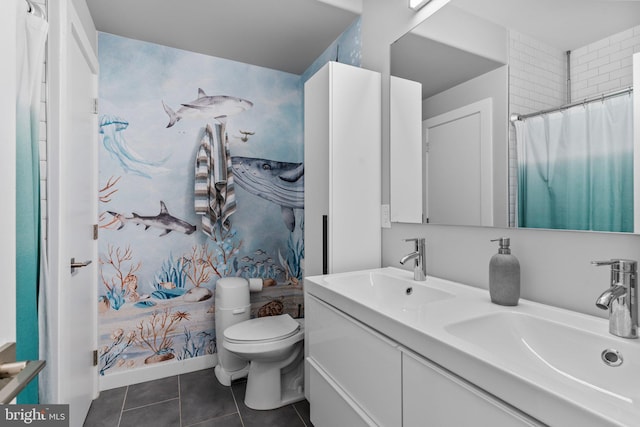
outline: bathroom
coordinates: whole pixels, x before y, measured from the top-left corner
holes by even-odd
[[[638,259],[638,241],[633,234],[579,232],[441,225],[392,222],[391,228],[381,228],[380,266],[399,266],[398,260],[412,249],[406,238],[423,237],[427,240],[427,274],[484,289],[488,287],[487,265],[497,246],[488,241],[505,235],[511,238],[513,253],[517,254],[521,267],[522,298],[532,301],[604,318],[607,314],[595,307],[594,300],[607,287],[608,273],[603,269],[595,269],[590,265],[591,261],[615,258]],[[423,20],[444,2],[434,0],[418,12],[407,8],[405,2],[393,2],[381,0],[363,0],[360,7],[360,2],[345,2],[350,9],[361,7],[360,18],[361,67],[388,75],[390,67],[389,46]],[[388,82],[382,78],[382,161],[381,204],[389,204],[391,199],[389,160],[390,145],[389,130]],[[6,160],[13,155],[10,147],[3,146],[1,171],[9,196],[13,195],[15,166]],[[15,341],[15,314],[2,310],[2,341]],[[1,260],[6,271],[13,271],[14,249],[3,240]],[[88,7],[76,6],[88,29],[92,26]],[[133,207],[126,212],[137,211],[142,215],[156,215],[158,209],[154,206],[146,210]],[[15,220],[9,212],[3,212],[1,218],[10,231]],[[15,89],[5,81],[3,70],[2,91],[9,93]],[[130,223],[122,232],[143,232]],[[3,126],[3,137],[12,138],[9,127]],[[3,106],[3,111],[9,112],[13,106],[8,104]],[[167,120],[166,112],[159,110],[162,120]],[[48,203],[55,203],[54,195],[50,193]],[[196,99],[196,87],[192,97],[184,100]],[[161,158],[164,153],[159,151],[156,158]],[[3,25],[7,32],[12,25]],[[254,136],[249,135],[248,147]],[[2,117],[12,117],[8,112]],[[345,30],[352,21],[345,23]]]

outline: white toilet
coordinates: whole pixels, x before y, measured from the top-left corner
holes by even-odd
[[[283,315],[251,319],[227,328],[224,332],[223,346],[228,350],[241,358],[250,362],[245,397],[245,403],[249,408],[262,410],[277,408],[303,399],[304,370],[303,365],[303,319],[294,320],[288,313]]]
[[[225,278],[219,280],[216,287],[216,327],[218,339],[218,355],[219,363],[215,370],[216,375],[222,384],[230,385],[231,380],[247,376],[245,403],[249,408],[260,410],[274,409],[303,399],[304,374],[303,357],[304,319],[294,319],[288,314],[244,320],[248,315],[249,282],[240,278]],[[231,299],[238,304],[235,308],[226,304],[232,301],[224,296],[234,294]],[[224,309],[218,317],[218,302]],[[243,298],[238,299],[239,294],[243,294]]]

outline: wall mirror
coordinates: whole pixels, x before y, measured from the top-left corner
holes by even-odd
[[[603,0],[454,0],[391,45],[390,120],[392,221],[483,226],[543,228],[619,232],[634,232],[634,217],[634,205],[640,197],[634,197],[634,159],[640,150],[633,150],[633,101],[633,54],[640,52],[640,2]],[[635,107],[637,123],[640,107]]]

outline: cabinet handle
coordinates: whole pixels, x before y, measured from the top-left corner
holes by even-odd
[[[323,260],[322,274],[328,274],[328,216],[323,214],[322,219],[323,238],[322,240],[323,248],[322,252]]]

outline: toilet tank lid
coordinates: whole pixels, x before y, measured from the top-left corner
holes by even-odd
[[[300,328],[300,324],[287,313],[282,315],[272,316],[256,318],[244,321],[227,328],[224,332],[224,337],[231,341],[261,341],[270,340],[290,336]]]

